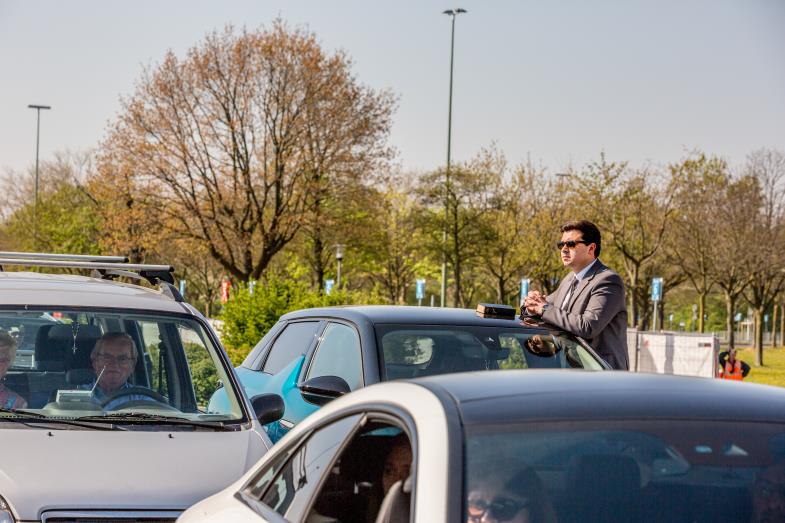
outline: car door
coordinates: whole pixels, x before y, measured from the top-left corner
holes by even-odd
[[[415,502],[416,450],[412,437],[414,433],[412,420],[406,416],[399,418],[397,409],[391,412],[364,409],[360,412],[339,413],[306,435],[289,442],[288,448],[281,449],[235,496],[267,521],[279,521],[279,516],[290,522],[341,521],[374,521],[384,504],[385,497],[396,495],[403,498],[395,521],[411,521],[409,515]]]
[[[273,390],[283,397],[285,405],[285,412],[282,419],[268,426],[268,433],[274,442],[278,440],[295,425],[320,407],[305,400],[299,388],[302,383],[313,377],[329,375],[338,376],[347,381],[352,391],[364,385],[360,338],[357,328],[348,323],[332,320],[324,323],[315,345],[308,357],[298,359],[291,369],[281,373],[287,377],[280,384],[280,392]],[[304,360],[308,361],[304,368]]]
[[[289,448],[281,450],[277,454],[236,496],[267,521],[279,521],[281,517],[288,521],[302,521],[310,506],[324,477],[328,473],[337,454],[362,420],[362,413],[339,418],[313,431],[305,437],[290,442]]]
[[[286,399],[287,391],[295,387],[305,356],[316,341],[325,322],[317,318],[292,320],[270,332],[272,336],[265,336],[251,352],[261,354],[250,363],[247,359],[242,366],[236,369],[237,375],[249,398],[266,393],[275,393]],[[266,426],[273,442],[280,438],[278,422]],[[217,408],[226,400],[219,389],[210,401],[210,406]],[[284,416],[286,419],[289,409],[287,404]]]

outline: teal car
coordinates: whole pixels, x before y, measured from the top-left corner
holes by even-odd
[[[275,393],[283,398],[285,406],[283,418],[266,426],[271,440],[276,441],[290,429],[328,401],[361,387],[382,381],[478,370],[573,368],[592,370],[606,370],[610,368],[582,339],[546,325],[524,323],[512,313],[509,318],[487,317],[468,309],[392,306],[349,306],[299,310],[283,315],[236,369],[239,379],[250,397],[265,393]],[[224,400],[219,389],[212,398],[210,408],[220,408]]]

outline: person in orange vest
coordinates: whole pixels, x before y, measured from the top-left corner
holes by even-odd
[[[725,379],[736,380],[740,381],[747,376],[750,370],[750,366],[741,360],[736,358],[736,349],[733,348],[728,351],[724,351],[719,354],[719,377]]]

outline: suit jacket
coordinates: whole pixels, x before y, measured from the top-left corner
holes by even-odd
[[[555,326],[585,339],[597,353],[607,361],[614,369],[629,370],[629,361],[627,347],[627,316],[624,286],[620,276],[597,260],[577,286],[565,311],[560,308],[574,278],[572,273],[562,280],[557,290],[546,298],[551,305],[543,312],[542,319]]]

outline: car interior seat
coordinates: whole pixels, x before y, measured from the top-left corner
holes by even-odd
[[[567,471],[567,484],[570,500],[566,508],[566,513],[560,513],[559,521],[601,522],[606,523],[636,521],[640,520],[642,502],[641,497],[641,478],[639,466],[632,457],[618,455],[583,455],[572,458]]]
[[[83,324],[63,324],[52,326],[48,332],[48,341],[59,349],[65,351],[61,355],[65,371],[77,369],[92,369],[90,355],[97,341],[101,335],[101,331],[98,326]]]
[[[385,496],[376,518],[375,523],[410,523],[410,517],[411,494],[412,484],[412,477],[410,476],[404,481],[398,481],[393,484]]]
[[[37,331],[34,353],[36,373],[28,373],[30,395],[27,402],[31,408],[39,408],[50,402],[58,389],[69,388],[81,384],[74,381],[67,381],[67,372],[77,369],[84,369],[80,374],[92,373],[90,354],[101,333],[100,328],[92,325],[79,324],[77,329],[74,324],[56,324],[41,326]]]

